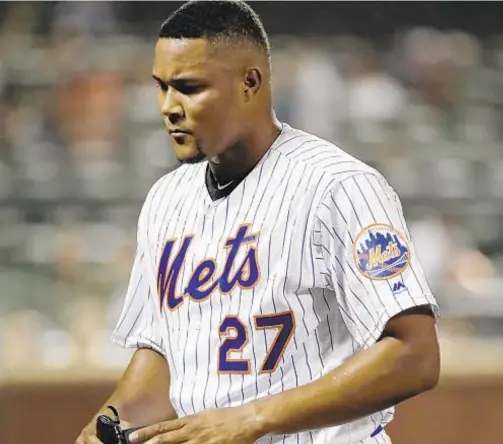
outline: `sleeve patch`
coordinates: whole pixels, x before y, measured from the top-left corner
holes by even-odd
[[[354,242],[353,249],[353,255],[357,268],[362,275],[369,279],[376,280],[386,280],[398,276],[404,272],[409,265],[411,257],[410,248],[405,238],[401,233],[391,226],[386,224],[373,224],[365,228],[359,233]]]

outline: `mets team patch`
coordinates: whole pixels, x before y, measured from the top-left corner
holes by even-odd
[[[353,249],[353,255],[358,269],[366,278],[377,280],[383,280],[392,278],[399,275],[405,271],[409,264],[410,260],[410,249],[408,244],[404,237],[395,229],[392,226],[384,224],[374,224],[365,228],[359,233],[354,242]]]

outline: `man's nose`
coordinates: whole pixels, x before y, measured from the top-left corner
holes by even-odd
[[[184,113],[182,104],[180,102],[172,92],[168,91],[162,104],[161,111],[163,115],[169,119],[171,123],[175,123],[183,117]]]

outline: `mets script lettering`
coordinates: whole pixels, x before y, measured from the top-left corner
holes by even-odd
[[[260,275],[255,245],[249,246],[247,254],[240,264],[235,264],[237,254],[242,247],[256,242],[256,234],[249,233],[250,225],[241,225],[234,236],[227,239],[223,246],[228,252],[221,272],[214,259],[208,258],[201,261],[194,269],[184,289],[184,294],[176,294],[176,290],[181,271],[194,236],[189,235],[182,238],[180,247],[177,252],[173,252],[176,239],[167,241],[160,259],[157,278],[158,291],[161,311],[165,303],[170,310],[176,310],[184,301],[185,296],[189,296],[192,300],[200,302],[206,299],[216,290],[224,294],[231,292],[236,285],[246,290],[253,287],[260,281]]]
[[[366,267],[367,270],[371,270],[376,267],[381,266],[388,261],[392,259],[400,257],[401,253],[400,250],[395,242],[389,242],[384,252],[380,244],[374,248],[369,250],[369,260]]]

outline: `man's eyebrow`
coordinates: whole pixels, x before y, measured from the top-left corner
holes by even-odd
[[[190,77],[176,77],[172,79],[172,82],[177,83],[191,82],[195,82],[199,81],[198,79]],[[155,80],[160,84],[165,85],[163,84],[167,84],[167,82],[166,82],[155,75],[153,74],[152,76],[154,80]]]
[[[152,76],[154,80],[155,80],[160,84],[165,84],[165,82],[155,75],[153,74]]]

